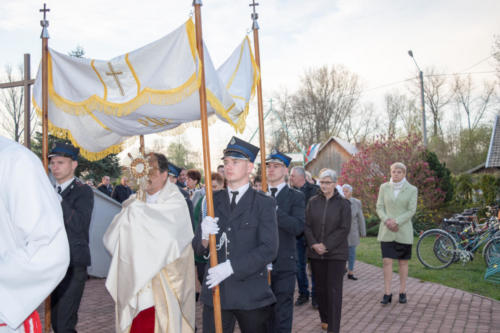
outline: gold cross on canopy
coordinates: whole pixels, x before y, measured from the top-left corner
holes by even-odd
[[[120,71],[119,72],[115,72],[110,62],[107,63],[110,70],[110,72],[106,72],[106,75],[112,75],[117,85],[120,90],[121,95],[124,96],[124,91],[122,87],[118,78],[118,75],[120,75],[124,73]]]

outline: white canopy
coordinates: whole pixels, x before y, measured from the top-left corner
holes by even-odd
[[[81,154],[89,160],[96,160],[120,151],[120,145],[127,137],[160,132],[200,119],[199,92],[201,81],[201,64],[196,47],[194,23],[190,20],[161,39],[129,53],[114,58],[108,61],[72,57],[50,49],[48,58],[49,130],[55,136],[70,139],[75,146],[79,146]],[[249,101],[253,95],[259,74],[254,60],[249,41],[247,36],[219,69],[215,69],[206,46],[204,48],[208,116],[215,114],[241,132],[244,130]],[[41,68],[34,86],[33,101],[36,111],[41,115],[42,95]]]

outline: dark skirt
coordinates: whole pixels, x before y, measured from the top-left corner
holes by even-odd
[[[412,244],[404,244],[393,241],[391,242],[381,242],[381,246],[382,256],[384,258],[396,259],[401,260],[411,260]]]

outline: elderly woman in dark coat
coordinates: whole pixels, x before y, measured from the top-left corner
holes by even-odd
[[[347,238],[351,224],[351,209],[350,202],[340,195],[336,189],[337,177],[335,171],[328,169],[320,174],[320,182],[321,191],[315,196],[310,199],[306,209],[306,221],[304,233],[308,244],[307,254],[310,261],[315,281],[316,295],[323,329],[329,332],[339,332],[340,328],[342,297],[343,277],[348,256],[348,245]]]
[[[356,249],[360,242],[360,237],[366,237],[366,225],[364,217],[362,210],[362,205],[361,201],[351,196],[353,189],[349,184],[344,184],[342,187],[345,198],[349,200],[351,204],[351,214],[352,212],[351,228],[348,237],[349,254],[348,261],[348,279],[357,280],[358,278],[354,276],[354,265],[355,261]]]

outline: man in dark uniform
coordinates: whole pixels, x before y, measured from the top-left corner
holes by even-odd
[[[290,157],[276,150],[266,157],[266,168],[267,178],[269,185],[268,195],[276,199],[279,236],[279,247],[277,259],[272,263],[271,286],[273,292],[277,299],[273,315],[269,322],[268,333],[288,333],[292,331],[293,309],[293,296],[295,288],[295,280],[297,264],[296,259],[296,237],[303,233],[305,220],[305,201],[303,193],[288,186],[285,179],[288,173],[288,169],[291,159]]]
[[[197,255],[208,255],[208,240],[210,234],[215,234],[219,250],[217,251],[218,265],[207,270],[202,288],[201,299],[204,305],[203,314],[203,333],[215,332],[214,317],[211,288],[219,284],[223,329],[224,333],[231,332],[234,318],[237,320],[242,333],[265,332],[276,299],[268,283],[266,265],[272,262],[276,257],[278,249],[278,232],[276,214],[276,206],[274,200],[265,194],[256,191],[250,186],[249,177],[254,167],[253,163],[259,150],[259,148],[237,138],[233,137],[224,152],[225,175],[228,182],[227,189],[214,192],[214,200],[215,218],[207,216],[197,228],[192,244]]]
[[[131,189],[128,185],[128,178],[124,176],[121,179],[121,184],[116,186],[114,189],[111,197],[121,203],[128,199],[132,193],[133,193]]]
[[[69,144],[57,143],[55,147],[49,154],[51,172],[56,180],[55,188],[60,197],[63,213],[64,223],[68,238],[70,250],[70,265],[64,278],[52,293],[51,298],[51,315],[52,325],[55,333],[62,333],[76,332],[75,328],[78,320],[78,311],[87,278],[87,268],[91,263],[89,244],[89,230],[94,200],[92,189],[87,185],[80,182],[74,175],[77,164],[79,149]]]
[[[113,190],[113,188],[111,184],[110,183],[110,177],[108,176],[103,176],[101,180],[101,182],[97,189],[103,193],[111,197]]]
[[[309,299],[308,280],[306,269],[307,260],[306,253],[307,244],[303,233],[297,238],[297,279],[299,290],[299,295],[295,303],[296,307],[302,305],[308,302]],[[319,187],[306,181],[306,173],[304,167],[295,167],[291,169],[290,183],[294,188],[299,190],[304,194],[306,207],[311,197],[317,194]],[[314,280],[311,275],[311,295],[313,308],[317,309],[318,305],[315,296]]]
[[[188,208],[192,225],[194,229],[194,225],[193,204],[191,200],[187,191],[183,189],[182,184],[179,183],[178,180],[180,173],[183,169],[178,167],[172,163],[168,162],[168,171],[169,181],[174,184],[178,186],[179,190],[184,197],[186,201]]]

